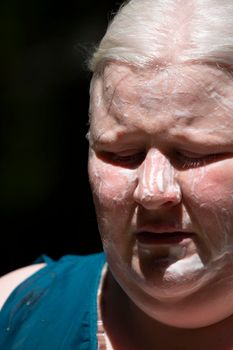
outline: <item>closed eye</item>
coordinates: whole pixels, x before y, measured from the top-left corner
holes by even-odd
[[[145,158],[145,152],[123,152],[117,153],[105,151],[100,151],[102,152],[97,152],[97,156],[104,161],[113,165],[118,166],[129,168],[135,168],[139,166],[143,161]]]
[[[223,153],[203,154],[197,154],[190,152],[182,152],[178,151],[180,152],[176,152],[175,159],[176,157],[176,163],[184,169],[195,168],[207,165],[224,159],[229,157],[232,154],[228,153]]]

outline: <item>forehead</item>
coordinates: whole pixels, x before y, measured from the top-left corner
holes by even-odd
[[[214,66],[197,64],[173,66],[164,68],[159,67],[142,70],[136,69],[126,65],[113,63],[107,66],[102,75],[95,79],[92,87],[91,100],[92,128],[102,132],[105,129],[121,129],[125,127],[130,128],[143,129],[150,132],[155,127],[160,127],[177,129],[189,126],[197,128],[199,126],[211,130],[227,124],[227,120],[233,128],[233,85],[232,76],[228,73]]]

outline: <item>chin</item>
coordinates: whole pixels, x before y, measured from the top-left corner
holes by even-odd
[[[138,308],[151,318],[158,322],[171,327],[187,329],[194,329],[206,327],[222,321],[232,315],[233,311],[233,303],[231,293],[227,296],[223,289],[217,287],[215,281],[209,281],[207,284],[207,279],[199,280],[194,278],[180,283],[169,282],[165,288],[165,284],[156,286],[148,285],[145,281],[135,287],[131,285],[123,286],[122,287],[128,296]],[[224,295],[224,306],[222,302]]]
[[[157,258],[153,264],[154,255],[150,254],[148,259],[141,256],[136,250],[134,255],[122,260],[122,256],[126,256],[115,250],[112,250],[107,252],[110,269],[114,278],[125,294],[134,305],[145,314],[154,320],[172,327],[191,329],[206,327],[220,322],[233,314],[233,301],[232,294],[233,288],[232,269],[232,262],[220,261],[215,265],[209,262],[204,263],[196,251],[183,259],[172,261],[161,261],[160,265]]]
[[[215,274],[203,264],[198,254],[194,254],[179,260],[155,260],[154,262],[150,259],[146,259],[134,258],[131,266],[128,266],[128,280],[131,280],[133,284],[137,284],[138,288],[142,290],[151,297],[160,301],[168,302],[169,303],[176,302],[189,296],[193,295],[203,288],[215,278]]]
[[[192,329],[206,327],[216,323],[231,315],[233,309],[233,305],[225,310],[221,307],[214,310],[213,306],[222,305],[221,299],[224,291],[220,290],[216,293],[212,293],[214,289],[214,285],[213,281],[200,271],[196,271],[196,275],[189,276],[189,278],[174,280],[174,275],[171,276],[167,273],[166,281],[157,279],[150,281],[135,271],[133,272],[126,269],[122,269],[118,270],[115,265],[115,269],[111,269],[114,277],[124,292],[138,309],[151,318],[160,323],[169,326],[177,328]],[[122,275],[123,270],[125,273]]]

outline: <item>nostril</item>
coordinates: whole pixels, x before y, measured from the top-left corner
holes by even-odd
[[[154,192],[149,191],[146,187],[142,189],[137,188],[134,194],[134,197],[135,201],[144,207],[148,209],[163,208],[169,208],[177,205],[181,202],[182,198],[181,191],[170,190],[169,193],[165,193],[167,192],[162,193],[155,188]]]

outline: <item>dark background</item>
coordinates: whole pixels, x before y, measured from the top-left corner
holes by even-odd
[[[91,75],[86,68],[86,61],[95,46],[103,36],[112,13],[118,9],[122,1],[104,0],[99,1],[61,0],[3,0],[0,4],[0,54],[1,93],[0,150],[0,226],[1,237],[0,274],[30,264],[41,254],[46,254],[56,259],[65,254],[86,254],[102,250],[99,238],[91,195],[87,178],[87,143],[85,136],[88,129],[88,92]]]

